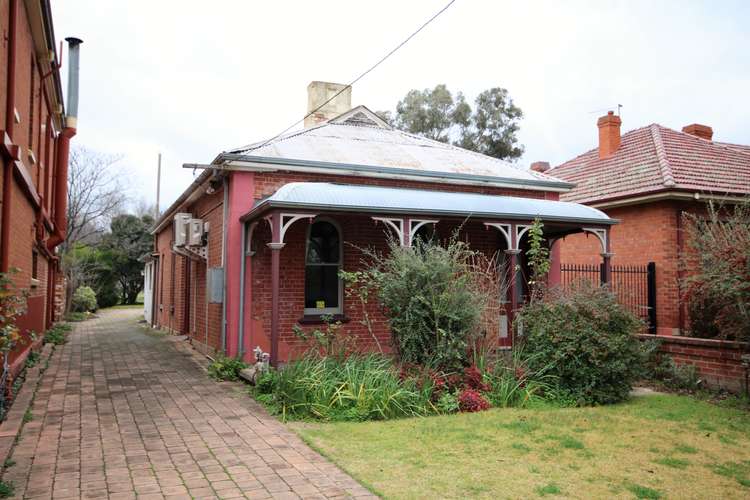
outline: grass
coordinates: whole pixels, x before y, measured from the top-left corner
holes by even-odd
[[[537,487],[536,491],[539,496],[551,495],[560,494],[561,490],[555,483],[550,483],[543,486]]]
[[[626,487],[636,498],[640,499],[657,500],[662,498],[662,494],[657,490],[647,487],[636,484],[631,484]]]
[[[298,422],[291,425],[305,440],[377,493],[389,498],[441,497],[524,498],[561,495],[583,498],[750,498],[750,413],[721,407],[686,396],[658,395],[638,397],[622,404],[589,408],[554,408],[537,404],[528,409],[497,409],[475,414],[463,414],[373,422],[310,423]]]

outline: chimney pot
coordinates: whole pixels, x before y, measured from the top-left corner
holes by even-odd
[[[712,140],[713,132],[712,128],[710,126],[694,123],[686,126],[682,128],[682,132],[702,138],[708,140]]]
[[[304,127],[308,128],[322,122],[327,121],[351,109],[351,96],[352,88],[344,84],[318,81],[313,81],[308,86],[308,98],[307,115],[322,105],[322,107],[309,116],[304,121]],[[324,103],[339,92],[342,92],[329,102],[325,104]]]
[[[549,170],[550,166],[549,162],[543,161],[539,161],[531,163],[530,168],[532,170],[538,172],[543,173]]]
[[[615,115],[613,111],[609,111],[606,115],[599,118],[597,124],[599,131],[599,159],[607,158],[616,152],[620,145],[621,141],[620,131],[621,123],[620,117]]]

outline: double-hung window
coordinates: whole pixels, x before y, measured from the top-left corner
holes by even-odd
[[[342,246],[339,228],[332,221],[316,219],[309,227],[306,249],[305,272],[305,303],[304,314],[309,315],[338,314],[342,312],[343,291],[342,282],[338,275],[342,264]]]

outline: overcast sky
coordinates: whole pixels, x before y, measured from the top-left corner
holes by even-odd
[[[157,152],[163,152],[162,210],[192,181],[193,172],[182,168],[182,163],[208,163],[222,150],[271,137],[305,115],[307,85],[312,79],[346,83],[367,68],[446,4],[448,0],[312,1],[152,1],[52,0],[57,40],[73,35],[82,38],[79,128],[75,143],[103,152],[122,155],[131,196],[154,202]],[[544,159],[556,165],[595,146],[597,117],[621,103],[624,131],[656,122],[675,129],[696,121],[713,127],[716,140],[750,144],[750,2],[624,1],[496,1],[458,0],[449,10],[353,89],[353,105],[364,104],[374,110],[392,109],[408,90],[444,83],[453,91],[463,91],[471,100],[485,88],[506,87],[524,114],[519,140],[527,148],[520,165]]]

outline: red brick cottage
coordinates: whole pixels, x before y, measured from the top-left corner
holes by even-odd
[[[680,131],[653,124],[621,134],[621,119],[611,113],[598,119],[599,139],[598,147],[545,172],[550,175],[576,184],[575,188],[561,195],[562,200],[585,204],[602,210],[621,223],[612,228],[610,244],[614,255],[612,264],[620,266],[643,266],[650,262],[655,263],[656,279],[656,306],[655,333],[666,336],[689,335],[686,306],[681,300],[680,282],[689,269],[680,266],[680,255],[687,250],[682,227],[683,213],[705,214],[706,204],[710,200],[727,203],[743,200],[750,194],[750,146],[730,144],[713,140],[713,130],[708,126],[696,124],[686,126]],[[686,359],[704,364],[704,374],[721,378],[727,370],[739,375],[739,349],[729,343],[731,361],[713,360],[715,353],[701,351],[700,345],[710,350],[718,347],[717,341],[687,341],[671,338],[667,348]],[[597,262],[598,252],[596,242],[579,235],[566,237],[561,244],[561,259],[563,263],[592,264]]]
[[[595,234],[606,263],[609,259],[608,235],[613,221],[600,211],[580,204],[557,201],[574,186],[541,173],[530,171],[496,159],[394,129],[364,106],[350,107],[350,88],[307,120],[303,130],[220,154],[210,165],[190,165],[205,170],[156,223],[154,263],[150,265],[153,325],[188,335],[199,348],[247,358],[256,345],[271,353],[272,363],[288,359],[300,345],[293,334],[293,326],[314,327],[324,314],[337,317],[364,348],[374,343],[361,322],[359,306],[346,300],[338,270],[356,271],[361,265],[362,248],[385,249],[388,232],[407,248],[421,231],[432,230],[441,238],[460,227],[460,237],[489,255],[498,255],[505,270],[525,265],[526,232],[534,217],[542,218],[549,241],[583,231]],[[524,294],[524,281],[520,276],[510,284],[505,313],[495,335],[499,346],[510,346],[509,323]],[[344,86],[315,81],[308,86],[310,111]],[[381,344],[388,345],[389,333],[386,320],[373,303],[374,331]],[[559,280],[558,252],[553,253],[552,281]]]
[[[14,280],[17,287],[28,292],[28,311],[18,322],[24,333],[42,332],[58,319],[63,299],[59,261],[55,248],[65,239],[66,227],[68,151],[70,139],[75,136],[78,94],[78,47],[80,40],[69,38],[70,54],[67,109],[64,110],[58,58],[49,0],[0,0],[0,30],[3,38],[0,74],[0,153],[3,167],[0,176],[2,184],[2,206],[0,218],[0,272],[18,268]],[[30,344],[24,343],[11,352],[11,374],[20,370]],[[55,300],[58,290],[60,301]]]

